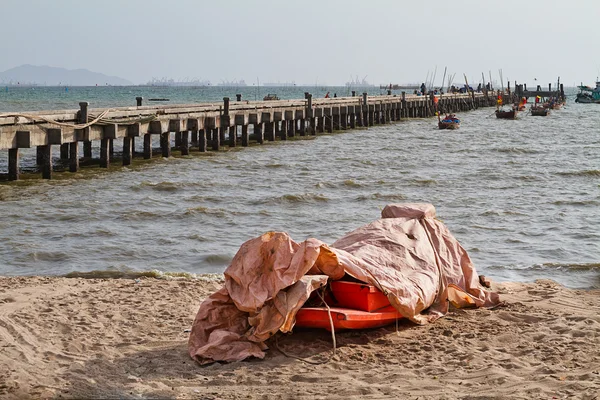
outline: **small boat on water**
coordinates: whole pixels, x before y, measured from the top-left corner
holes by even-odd
[[[530,110],[532,116],[547,116],[549,113],[549,109],[537,106],[532,106]]]
[[[439,129],[449,129],[454,130],[460,128],[460,121],[456,116],[455,114],[449,114],[443,119],[442,120],[438,113],[438,125]]]
[[[265,96],[264,96],[263,100],[266,101],[280,100],[280,99],[276,94],[270,93]]]
[[[585,104],[593,103],[600,104],[600,81],[596,81],[596,88],[592,88],[588,86],[584,86],[583,84],[578,87],[580,91],[576,97],[575,102]]]
[[[517,113],[518,115],[518,110],[516,109],[509,110],[509,111],[497,109],[495,113],[497,118],[502,119],[516,119]]]

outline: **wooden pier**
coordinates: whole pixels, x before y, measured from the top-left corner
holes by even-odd
[[[161,157],[170,157],[173,149],[180,151],[182,155],[188,155],[190,151],[217,151],[224,147],[247,146],[252,142],[261,144],[265,141],[286,140],[297,135],[305,136],[390,123],[404,119],[433,117],[436,111],[433,94],[428,96],[406,95],[368,96],[366,92],[361,96],[314,99],[306,92],[304,100],[244,101],[237,95],[238,102],[225,97],[222,103],[209,103],[151,106],[142,106],[142,98],[137,98],[137,106],[106,109],[89,108],[88,102],[81,102],[78,110],[0,113],[0,150],[8,150],[8,180],[18,180],[20,172],[19,161],[19,150],[36,147],[36,163],[43,179],[51,179],[53,171],[52,146],[59,146],[61,159],[68,163],[69,171],[76,172],[80,169],[80,161],[99,159],[100,167],[109,168],[115,139],[122,141],[122,165],[129,165],[136,154],[148,160],[153,157],[153,138],[159,137]],[[496,105],[496,97],[489,93],[472,93],[437,95],[437,108],[442,112],[457,112]],[[132,152],[138,139],[143,141],[143,152],[139,154]],[[92,141],[100,141],[99,154],[92,154]]]

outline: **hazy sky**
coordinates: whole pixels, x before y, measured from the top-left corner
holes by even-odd
[[[124,78],[136,83],[144,83],[152,78],[205,79],[217,84],[222,80],[246,79],[246,83],[261,82],[294,81],[298,84],[342,84],[357,76],[375,84],[420,82],[437,67],[437,84],[441,83],[444,67],[456,75],[455,81],[464,82],[463,73],[472,81],[479,81],[483,72],[499,82],[498,70],[502,68],[504,78],[529,84],[555,82],[559,75],[566,86],[583,81],[590,85],[600,73],[600,0],[529,1],[447,0],[408,1],[392,0],[229,0],[0,0],[0,71],[24,64],[57,66],[71,69],[82,68]]]

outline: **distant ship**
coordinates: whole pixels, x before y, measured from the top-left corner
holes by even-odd
[[[243,79],[238,81],[236,80],[230,81],[222,80],[219,84],[218,82],[217,86],[232,87],[244,87],[248,85],[246,83]]]
[[[387,89],[396,90],[403,89],[407,89],[411,90],[420,88],[420,84],[391,84],[391,83],[387,85],[380,85],[380,89]]]
[[[187,79],[183,81],[176,81],[173,79],[162,78],[162,79],[153,78],[146,84],[149,86],[175,87],[198,87],[209,86],[211,85],[210,81],[206,80],[191,79]]]
[[[262,86],[271,87],[291,87],[296,86],[295,80],[291,82],[267,82],[262,84]]]
[[[351,80],[345,83],[346,88],[347,87],[369,87],[374,86],[366,80],[367,75],[365,75],[360,82],[357,75],[354,79],[351,75]]]

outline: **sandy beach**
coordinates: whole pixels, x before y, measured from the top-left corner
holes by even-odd
[[[200,367],[187,354],[188,333],[201,300],[222,286],[222,278],[217,275],[194,279],[97,279],[34,277],[0,277],[0,398],[88,398],[313,399],[317,398],[498,399],[599,399],[600,393],[600,291],[571,290],[547,280],[530,283],[494,283],[493,289],[499,292],[506,305],[495,309],[453,310],[445,317],[430,325],[420,326],[407,322],[375,330],[336,333],[337,351],[330,361],[316,366],[284,355],[272,343],[265,359]],[[278,344],[285,352],[318,361],[327,359],[332,351],[331,335],[325,331],[301,331],[279,339]]]

